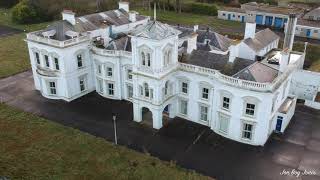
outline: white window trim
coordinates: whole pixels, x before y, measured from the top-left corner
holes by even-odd
[[[57,81],[55,80],[48,80],[46,84],[47,84],[47,90],[49,95],[52,96],[57,96],[58,95],[57,86]],[[50,83],[53,82],[55,83],[55,88],[54,86],[55,92],[55,94],[52,94],[51,91]]]
[[[129,100],[133,99],[134,94],[133,85],[128,83],[126,84],[126,88],[127,94],[126,92],[127,98],[127,99],[131,99]],[[129,96],[129,87],[131,87],[132,91],[132,97]]]
[[[230,125],[230,120],[231,116],[223,113],[218,113],[218,124],[217,122],[218,127],[217,128],[219,133],[226,135],[230,134],[229,133]],[[221,117],[225,117],[223,118],[227,119],[227,127],[226,132],[222,131],[220,127],[221,127]]]
[[[241,128],[240,132],[240,136],[241,140],[245,141],[250,142],[254,141],[254,137],[255,133],[256,124],[255,122],[245,121],[247,120],[242,120],[241,123],[240,129]],[[243,137],[244,133],[243,135],[244,131],[244,126],[245,124],[249,124],[252,125],[251,138],[252,139],[245,138]]]
[[[86,92],[88,89],[87,83],[87,79],[86,75],[81,75],[83,76],[79,76],[79,85],[79,89],[81,93]],[[85,90],[81,90],[81,83],[80,82],[83,81],[84,89]]]
[[[207,83],[201,82],[199,85],[199,98],[203,101],[210,101],[211,97],[211,91],[213,91],[213,88]],[[203,97],[203,90],[204,88],[208,89],[208,99],[204,98]]]
[[[205,104],[199,103],[199,107],[198,105],[199,109],[199,113],[198,111],[199,117],[199,121],[208,125],[210,120],[210,106],[209,106]],[[206,121],[201,119],[202,112],[201,111],[201,107],[206,107],[207,109],[207,120]]]
[[[189,111],[189,103],[188,99],[180,98],[178,102],[179,107],[178,111],[179,110],[178,112],[180,113],[178,114],[184,117],[188,117]],[[182,105],[181,101],[186,101],[187,103],[187,113],[185,114],[184,115],[181,111],[181,105]]]
[[[189,94],[190,90],[190,84],[189,80],[179,80],[179,93],[186,96]],[[182,84],[185,83],[187,84],[187,93],[183,92],[182,88],[183,88]]]
[[[243,117],[256,118],[258,114],[260,101],[258,98],[249,96],[244,96],[246,97],[242,97],[243,101],[243,109],[242,111]],[[255,105],[254,114],[252,115],[250,115],[246,113],[247,105],[248,104],[253,104]]]
[[[141,47],[139,47],[139,65],[146,68],[150,68],[150,70],[153,65],[153,50],[149,47],[144,45]],[[145,61],[145,65],[143,65],[142,54],[143,53],[144,53]],[[150,66],[148,66],[148,53],[150,56]]]
[[[107,87],[106,92],[107,90],[107,96],[112,97],[116,96],[115,95],[115,83],[110,81],[106,81],[106,85]],[[112,90],[113,92],[112,96],[109,92],[110,88],[109,90],[109,84],[112,84],[113,85],[113,89]]]

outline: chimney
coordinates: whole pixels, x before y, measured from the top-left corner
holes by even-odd
[[[279,63],[279,72],[283,73],[287,68],[288,64],[289,66],[289,61],[290,53],[289,49],[286,49],[281,52],[281,57]]]
[[[229,48],[229,53],[230,51],[229,56],[229,62],[232,63],[233,63],[236,58],[238,57],[239,51],[239,46],[236,44],[231,44],[231,46]]]
[[[244,39],[250,38],[254,38],[255,37],[256,29],[256,24],[254,16],[250,13],[251,14],[247,14],[246,17],[246,21],[245,32]]]
[[[288,24],[287,22],[286,28],[284,42],[283,47],[284,51],[285,49],[289,49],[291,51],[293,47],[295,32],[296,30],[297,18],[295,14],[290,14],[289,17]]]
[[[187,44],[187,54],[191,54],[193,50],[196,50],[197,48],[197,39],[198,35],[197,33],[193,33],[189,39],[188,37]]]
[[[199,25],[194,25],[194,32],[197,32],[199,28]]]
[[[134,22],[136,22],[136,12],[129,12],[129,21]]]
[[[62,13],[62,19],[67,21],[71,24],[74,25],[76,24],[75,13],[73,11],[69,10],[64,10]]]
[[[127,12],[129,12],[129,2],[121,1],[119,3],[119,9],[122,9],[126,11]]]

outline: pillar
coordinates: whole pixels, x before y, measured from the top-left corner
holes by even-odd
[[[153,122],[153,128],[156,129],[160,129],[162,126],[162,115],[163,117],[162,110],[160,109],[154,109],[152,110]]]
[[[133,117],[134,115],[133,120],[137,122],[141,122],[142,120],[142,110],[138,104],[137,103],[133,103]]]

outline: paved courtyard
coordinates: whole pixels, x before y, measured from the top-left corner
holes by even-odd
[[[194,170],[200,173],[222,180],[314,180],[320,179],[320,112],[309,108],[302,105],[298,105],[293,121],[290,124],[284,135],[277,136],[273,136],[264,147],[254,147],[234,142],[221,137],[213,132],[209,128],[181,119],[177,118],[171,121],[164,127],[158,131],[153,130],[145,126],[132,121],[132,106],[130,102],[108,100],[95,93],[91,93],[82,98],[69,103],[62,101],[49,100],[42,97],[38,92],[34,90],[32,76],[30,71],[0,80],[0,101],[23,110],[34,113],[66,126],[73,127],[105,139],[109,141],[113,141],[113,126],[111,118],[112,111],[118,115],[117,121],[119,140],[119,144],[123,145],[141,152],[145,152],[164,160],[172,161],[185,168]],[[317,175],[309,176],[295,176],[290,172],[298,172],[302,173],[304,170],[311,171],[315,171]],[[284,171],[288,171],[289,175],[279,175]]]

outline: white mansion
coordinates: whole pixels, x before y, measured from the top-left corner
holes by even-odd
[[[296,52],[292,51],[295,27],[297,20],[293,14],[290,18],[283,48],[278,49],[279,37],[269,29],[263,30],[256,33],[256,25],[248,13],[245,35],[244,39],[235,41],[209,30],[199,30],[197,26],[189,28],[179,26],[175,27],[162,23],[153,18],[145,17],[129,10],[129,4],[125,2],[119,2],[119,9],[78,17],[71,11],[62,12],[63,20],[55,23],[44,30],[27,34],[27,40],[36,89],[46,98],[70,101],[95,91],[105,98],[132,101],[135,122],[143,122],[145,111],[151,111],[152,115],[152,127],[159,130],[163,125],[163,113],[168,114],[170,118],[178,117],[210,127],[217,134],[236,141],[253,145],[264,145],[273,132],[283,132],[293,116],[297,98],[292,90],[292,84],[293,74],[301,69],[304,63],[305,52]]]

